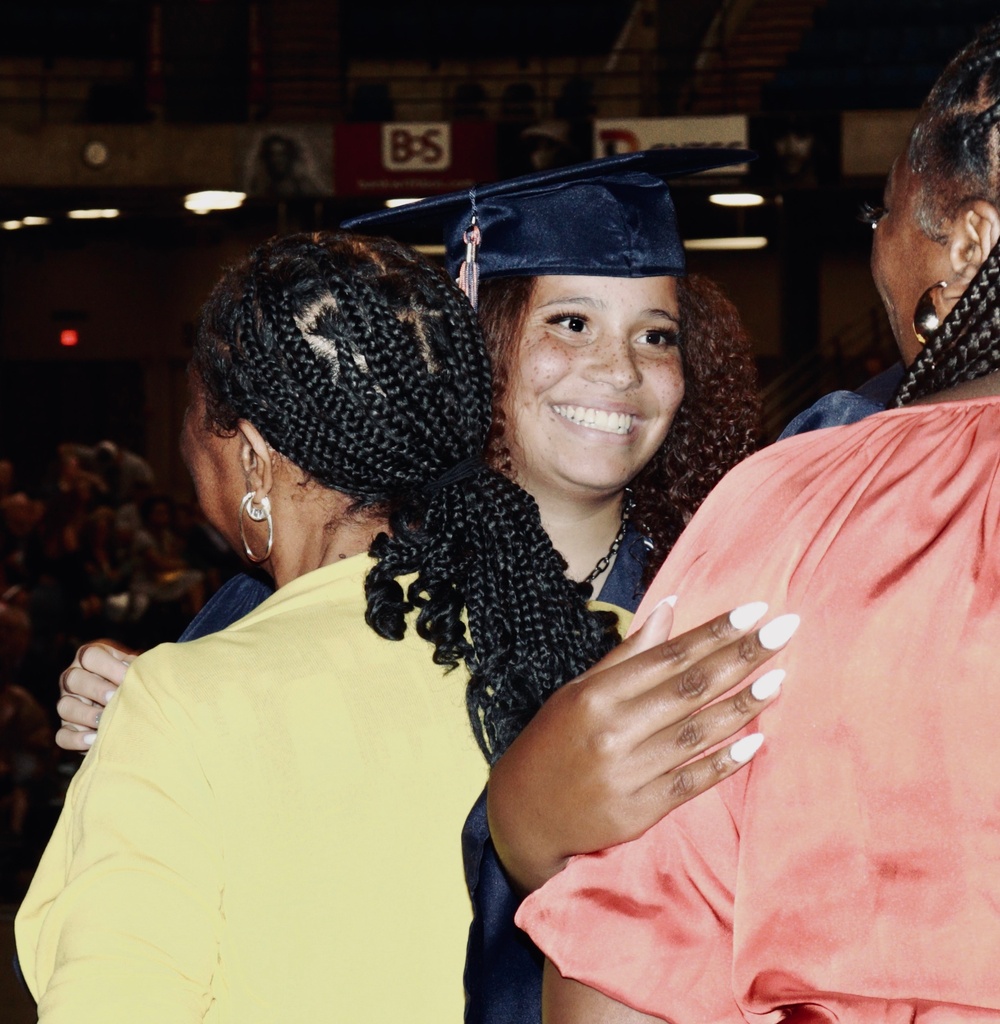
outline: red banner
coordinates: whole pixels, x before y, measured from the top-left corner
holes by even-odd
[[[346,196],[417,197],[459,190],[496,179],[496,127],[488,122],[401,122],[336,124],[334,131],[334,194]]]

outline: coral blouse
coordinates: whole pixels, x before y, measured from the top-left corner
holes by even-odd
[[[856,424],[792,438],[755,456],[726,476],[687,528],[640,608],[636,625],[664,594],[677,593],[676,626],[678,633],[746,601],[767,599],[771,616],[794,610],[803,617],[798,634],[767,666],[787,669],[783,692],[754,725],[767,737],[751,766],[675,811],[637,840],[575,861],[523,904],[517,921],[563,972],[643,1011],[680,1024],[751,1021],[951,1022],[1000,1021],[1000,398],[892,409]]]

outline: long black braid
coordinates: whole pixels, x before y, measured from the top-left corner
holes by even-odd
[[[566,578],[565,565],[542,528],[536,504],[527,493],[480,461],[492,418],[490,366],[471,305],[445,274],[408,248],[388,240],[332,233],[293,236],[268,242],[223,277],[203,311],[192,365],[204,388],[209,422],[216,431],[231,431],[240,417],[252,421],[273,448],[324,485],[352,497],[356,511],[371,510],[388,517],[391,532],[378,534],[369,552],[378,560],[366,579],[367,622],[380,636],[399,640],[414,609],[418,634],[433,644],[435,662],[453,667],[463,660],[471,674],[466,701],[475,736],[488,759],[495,762],[554,689],[591,665],[617,642],[614,615],[588,612],[581,588]]]
[[[964,204],[980,198],[1000,207],[1000,17],[989,23],[974,40],[950,62],[930,92],[912,134],[906,156],[912,171],[921,178],[917,222],[928,237],[944,244],[943,223],[951,219]],[[1000,247],[994,248],[936,333],[911,364],[894,397],[897,406],[1000,369]]]

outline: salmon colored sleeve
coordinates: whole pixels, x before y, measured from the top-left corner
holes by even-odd
[[[524,901],[515,919],[564,976],[574,978],[642,1012],[669,1019],[676,1024],[743,1021],[732,993],[732,930],[738,835],[730,811],[714,792],[681,807],[638,839],[595,854],[574,858],[566,868]]]

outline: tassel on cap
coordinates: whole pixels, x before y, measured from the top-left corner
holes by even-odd
[[[475,310],[478,305],[479,263],[478,258],[479,249],[481,244],[481,233],[477,213],[475,188],[468,193],[472,208],[470,222],[463,235],[463,240],[465,244],[465,258],[459,268],[457,282],[459,286],[466,295]]]

